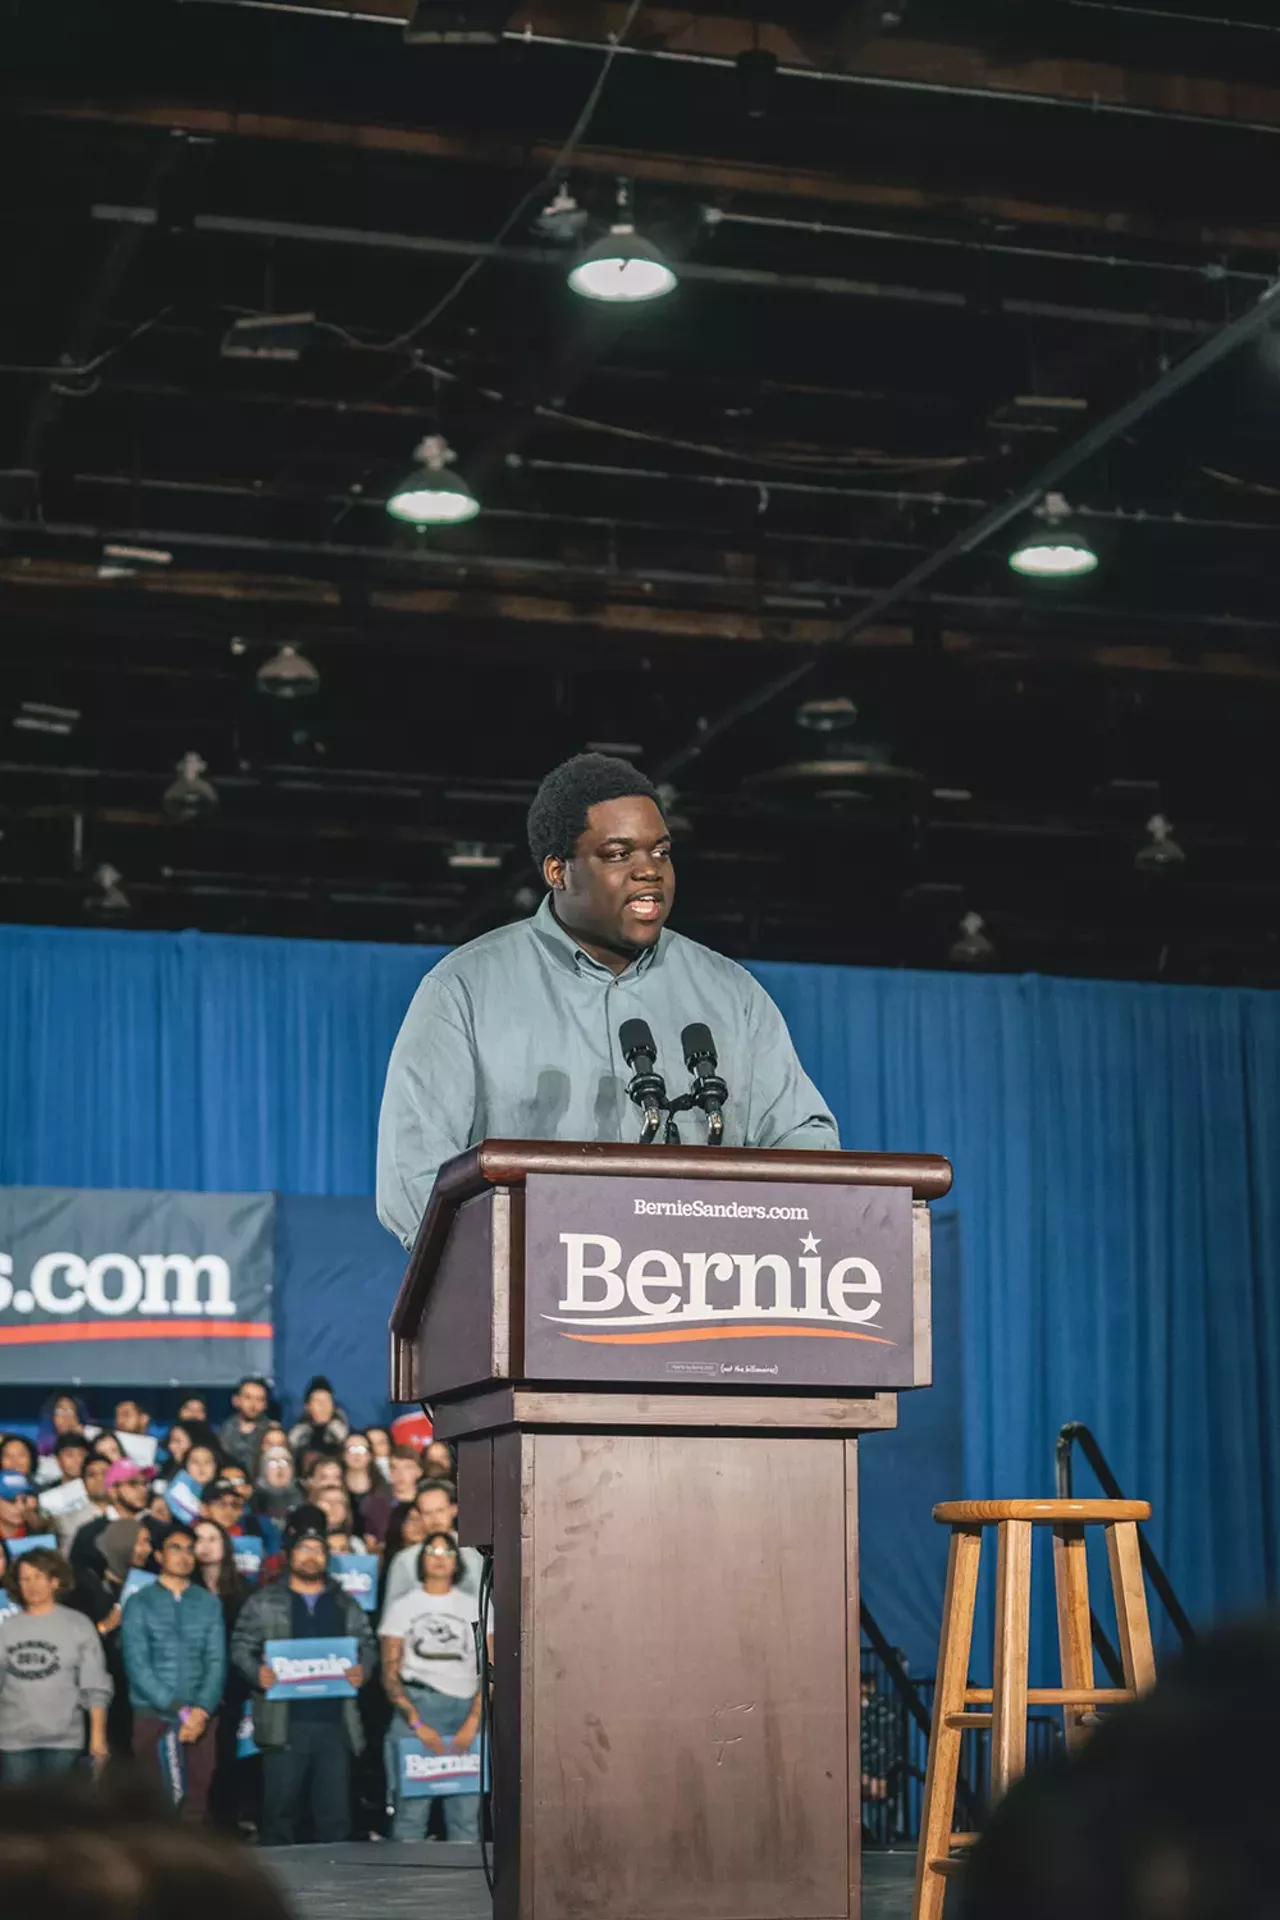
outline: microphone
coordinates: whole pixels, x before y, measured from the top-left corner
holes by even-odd
[[[645,1113],[641,1139],[642,1144],[650,1143],[655,1137],[668,1103],[664,1078],[656,1070],[656,1046],[648,1023],[634,1017],[624,1022],[619,1030],[619,1040],[625,1062],[633,1071],[633,1077],[627,1089],[628,1096]]]
[[[709,1029],[703,1022],[688,1024],[682,1031],[681,1043],[686,1065],[694,1081],[693,1097],[708,1117],[708,1142],[712,1145],[721,1145],[724,1128],[723,1106],[728,1097],[727,1085],[718,1075],[718,1057]]]

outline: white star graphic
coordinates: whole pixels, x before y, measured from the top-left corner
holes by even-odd
[[[821,1242],[810,1233],[801,1240],[802,1251],[807,1254],[816,1254]]]

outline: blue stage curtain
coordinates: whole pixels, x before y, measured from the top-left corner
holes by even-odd
[[[1153,1500],[1152,1537],[1192,1615],[1202,1619],[1276,1595],[1280,1512],[1280,1000],[1261,993],[766,964],[753,969],[782,1007],[806,1064],[830,1099],[848,1146],[943,1152],[955,1162],[955,1252],[938,1279],[960,1288],[959,1312],[937,1344],[936,1373],[963,1384],[963,1457],[943,1446],[931,1497],[1052,1493],[1053,1435],[1067,1418],[1093,1426],[1126,1489]],[[410,993],[439,950],[339,944],[0,928],[0,1182],[367,1194],[372,1188],[374,1129],[385,1059]],[[868,1470],[892,1473],[892,1437],[867,1443]],[[926,1496],[913,1470],[913,1504]]]

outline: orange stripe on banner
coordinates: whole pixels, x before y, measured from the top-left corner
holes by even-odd
[[[81,1341],[209,1337],[216,1338],[272,1338],[272,1323],[228,1320],[187,1318],[166,1320],[158,1318],[132,1321],[32,1325],[12,1325],[0,1328],[0,1347]]]
[[[611,1334],[565,1333],[564,1337],[574,1340],[610,1344],[667,1344],[730,1339],[771,1338],[831,1338],[867,1341],[877,1344],[895,1345],[895,1341],[850,1329],[764,1326],[754,1327],[674,1329],[668,1332],[652,1331]]]

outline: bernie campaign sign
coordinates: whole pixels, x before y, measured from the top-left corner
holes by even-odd
[[[345,1593],[367,1612],[375,1611],[377,1603],[378,1562],[376,1556],[367,1554],[331,1554],[329,1564],[331,1573]]]
[[[357,1665],[356,1639],[351,1636],[317,1637],[297,1639],[268,1640],[265,1647],[265,1663],[275,1675],[275,1683],[266,1693],[266,1699],[290,1701],[305,1699],[354,1697],[356,1690],[346,1679],[347,1670]]]

